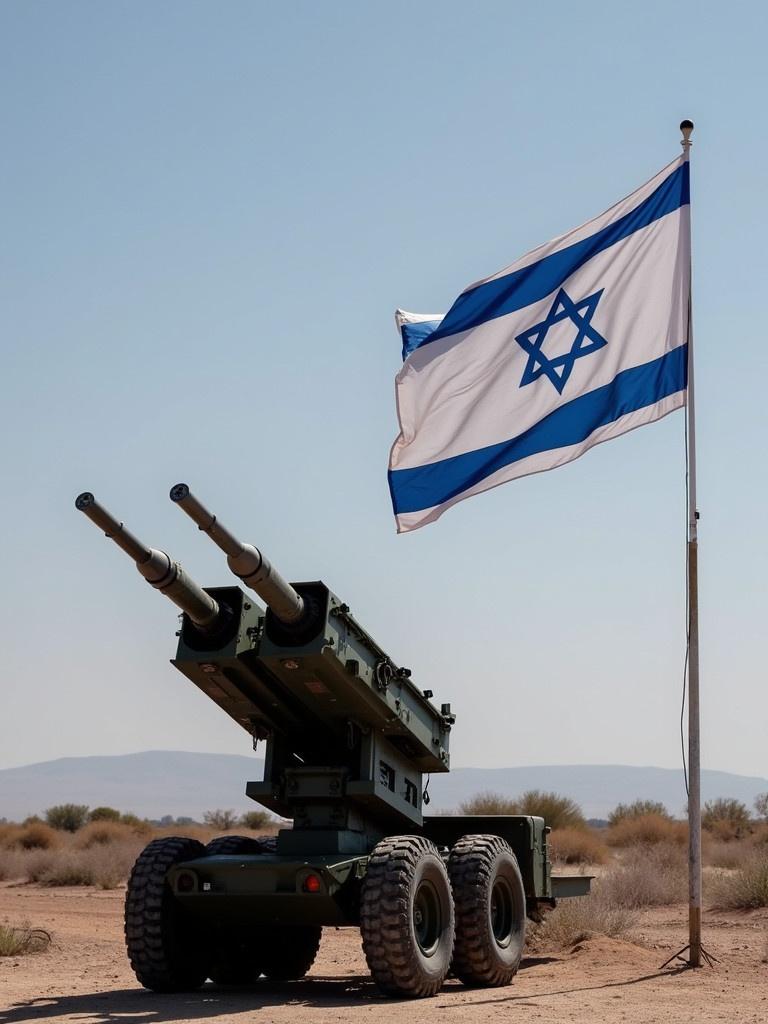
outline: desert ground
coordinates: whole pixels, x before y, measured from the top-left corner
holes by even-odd
[[[707,912],[704,922],[705,946],[719,962],[695,972],[674,964],[662,969],[663,962],[685,944],[687,931],[685,905],[644,910],[627,940],[596,937],[556,953],[529,953],[512,987],[472,991],[450,980],[436,999],[413,1001],[384,1000],[369,979],[355,929],[326,929],[317,961],[304,981],[276,985],[266,982],[248,990],[221,989],[209,984],[197,994],[159,995],[140,989],[128,965],[122,943],[122,889],[104,890],[88,887],[52,888],[0,883],[0,918],[49,929],[53,940],[47,952],[0,959],[0,1024],[53,1021],[85,1024],[164,1024],[201,1021],[313,1024],[367,1020],[399,1024],[407,1022],[478,1022],[521,1019],[542,1023],[611,1021],[641,1024],[726,1021],[754,1024],[768,1023],[768,910]]]

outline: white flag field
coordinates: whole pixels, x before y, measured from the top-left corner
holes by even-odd
[[[389,484],[399,533],[431,523],[456,502],[521,476],[552,469],[575,459],[595,445],[665,416],[686,403],[690,279],[689,164],[683,156],[599,217],[537,248],[497,274],[467,287],[445,315],[396,312],[405,361],[395,383],[400,431],[390,455]]]

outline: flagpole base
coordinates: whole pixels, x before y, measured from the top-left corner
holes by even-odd
[[[674,954],[658,968],[662,969],[676,960],[680,960],[684,967],[691,969],[699,968],[704,965],[700,963],[695,964],[690,960],[685,958],[684,954],[692,948],[688,944]],[[710,968],[714,968],[714,963],[721,963],[718,959],[706,951],[703,946],[699,946],[700,954]]]

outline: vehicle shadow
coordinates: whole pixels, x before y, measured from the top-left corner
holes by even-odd
[[[412,1006],[412,1000],[398,1000],[383,996],[368,976],[357,974],[342,976],[311,976],[295,982],[279,983],[264,981],[242,988],[222,987],[209,983],[197,992],[164,994],[154,993],[138,987],[59,996],[47,996],[16,1003],[5,1009],[0,1008],[0,1024],[27,1024],[71,1016],[81,1024],[125,1024],[126,1018],[133,1024],[160,1024],[182,1020],[192,1023],[223,1015],[257,1011],[286,1005],[321,1008],[350,1007],[367,1003],[381,1003],[390,1007],[402,1001]],[[558,957],[526,957],[521,964],[521,970],[560,960]],[[468,991],[454,980],[443,989],[442,996]]]
[[[394,1002],[383,996],[368,977],[350,975],[341,977],[314,976],[295,982],[278,984],[266,981],[244,988],[222,988],[209,983],[197,992],[161,994],[138,988],[121,989],[59,996],[47,996],[16,1003],[5,1009],[0,1008],[0,1024],[31,1024],[36,1021],[53,1020],[71,1015],[81,1024],[125,1024],[126,1018],[133,1024],[160,1024],[182,1020],[192,1022],[201,1021],[227,1014],[241,1013],[285,1005],[328,1008],[350,1006],[367,1002]]]

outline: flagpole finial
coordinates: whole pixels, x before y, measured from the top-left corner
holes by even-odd
[[[690,137],[695,125],[688,119],[684,119],[679,126],[683,137],[681,143],[685,154],[688,155],[691,145]]]

